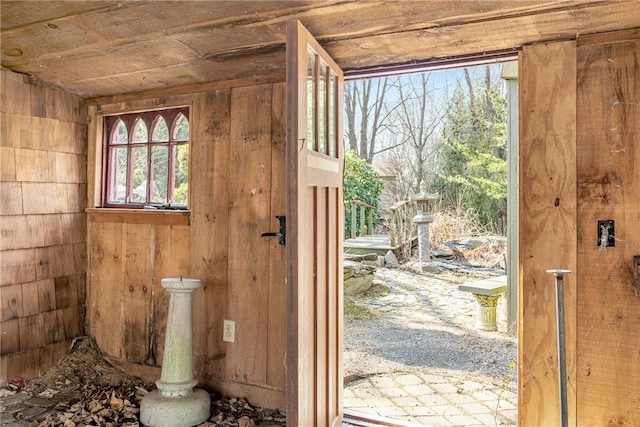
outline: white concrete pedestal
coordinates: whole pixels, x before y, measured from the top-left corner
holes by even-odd
[[[161,285],[170,292],[169,308],[167,323],[161,379],[156,382],[158,388],[145,396],[141,402],[140,420],[142,424],[152,427],[185,427],[197,425],[208,419],[210,412],[210,396],[206,391],[192,388],[197,384],[193,374],[192,345],[192,310],[191,295],[194,290],[202,285],[199,279],[166,278],[161,280]]]
[[[501,295],[486,295],[474,294],[474,296],[478,302],[477,307],[476,328],[485,331],[497,331],[497,302]]]

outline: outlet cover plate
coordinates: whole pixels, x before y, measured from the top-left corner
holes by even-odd
[[[597,233],[598,239],[598,246],[603,247],[615,247],[615,225],[614,220],[598,220],[598,229]],[[606,229],[607,235],[607,239],[606,246],[604,246],[602,240],[603,233]]]
[[[225,319],[223,323],[223,341],[233,343],[235,340],[235,321]]]

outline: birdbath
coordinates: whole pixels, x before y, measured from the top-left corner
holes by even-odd
[[[193,372],[192,345],[192,293],[202,285],[199,279],[186,279],[180,278],[165,278],[161,280],[161,286],[168,290],[170,294],[161,377],[156,383],[158,390],[154,390],[143,397],[140,408],[140,420],[143,425],[154,427],[184,427],[197,425],[207,420],[210,413],[210,396],[206,391],[192,388],[197,384]]]
[[[437,272],[437,267],[431,264],[431,257],[429,231],[430,224],[434,221],[434,217],[428,211],[429,203],[440,199],[439,194],[428,193],[423,191],[411,200],[417,204],[417,215],[411,220],[417,225],[418,229],[419,257],[419,262],[414,268],[420,272]]]

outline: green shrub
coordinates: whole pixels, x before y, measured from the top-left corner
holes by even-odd
[[[378,210],[379,202],[379,197],[382,191],[384,184],[378,173],[373,170],[372,166],[362,159],[358,157],[354,151],[346,149],[345,154],[344,181],[344,189],[343,198],[345,202],[349,201],[358,200],[373,206],[373,223],[374,229],[379,220],[379,214]],[[345,214],[344,229],[345,237],[357,237],[355,236],[350,236],[351,224],[351,205],[345,205]],[[367,216],[364,221],[369,221]]]

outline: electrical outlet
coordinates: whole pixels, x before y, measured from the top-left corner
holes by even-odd
[[[615,247],[615,225],[614,220],[598,220],[597,223],[598,231],[597,229],[598,245],[601,251],[605,251],[607,247]]]
[[[225,319],[223,323],[223,341],[233,343],[235,340],[235,321]]]

